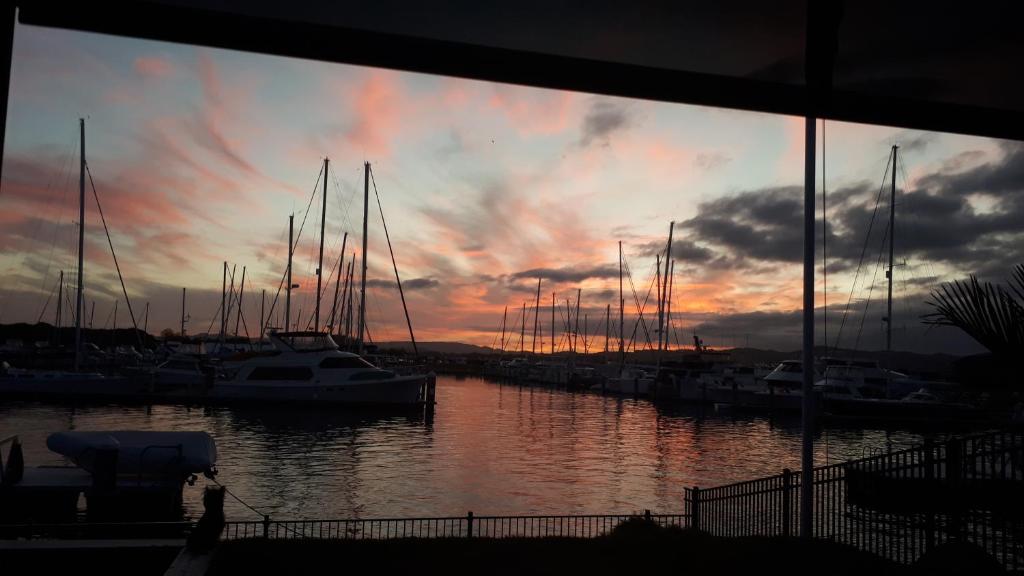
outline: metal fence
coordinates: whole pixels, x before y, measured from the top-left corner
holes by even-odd
[[[4,524],[0,526],[0,539],[23,539],[27,540],[50,539],[80,540],[85,539],[185,539],[195,526],[194,522],[182,521],[180,522],[110,522],[102,523],[90,522]]]
[[[261,537],[269,538],[344,539],[442,538],[482,537],[497,538],[565,537],[588,538],[605,535],[622,522],[634,518],[644,518],[663,526],[687,527],[689,523],[685,515],[652,514],[588,515],[484,516],[476,516],[471,512],[465,516],[429,518],[398,518],[295,521],[289,520],[271,520],[268,516],[261,521],[234,521],[226,523],[222,538],[228,540]]]
[[[958,439],[939,444],[927,442],[922,446],[814,469],[812,536],[842,543],[903,563],[911,563],[933,547],[948,541],[966,541],[982,548],[1011,570],[1024,569],[1024,437],[1015,432],[1002,432]],[[786,536],[795,534],[799,528],[801,475],[787,470],[779,475],[706,489],[692,488],[684,490],[684,509],[694,528],[719,536]]]

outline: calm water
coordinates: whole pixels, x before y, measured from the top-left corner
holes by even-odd
[[[32,403],[0,404],[0,438],[19,433],[26,449],[26,465],[61,463],[61,458],[45,449],[45,437],[53,431],[73,429],[206,430],[216,439],[219,456],[219,481],[256,509],[278,518],[325,518],[462,515],[471,510],[478,514],[661,512],[681,512],[683,486],[710,486],[799,468],[800,436],[798,421],[772,421],[765,417],[721,415],[695,408],[654,406],[651,402],[496,383],[476,378],[439,377],[435,418],[401,416],[371,417],[295,408],[191,408],[180,406],[73,406]],[[921,441],[919,434],[903,431],[828,429],[817,434],[817,463],[855,457]],[[185,489],[189,513],[200,514],[201,482]],[[226,505],[229,518],[248,519],[256,515],[229,498]]]

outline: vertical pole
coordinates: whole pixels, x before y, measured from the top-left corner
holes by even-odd
[[[526,304],[525,300],[522,307],[521,328],[521,333],[520,352],[524,354],[525,352],[525,330],[526,308]]]
[[[472,511],[469,511],[467,515],[467,538],[473,538],[473,532],[474,516]]]
[[[338,303],[339,287],[344,265],[344,253],[346,249],[347,241],[347,230],[343,236],[343,243],[339,258],[339,261],[337,269],[336,282],[334,294],[332,301],[331,315],[330,320],[330,328],[327,332],[331,332],[334,328]]]
[[[622,246],[622,242],[618,241],[619,255],[619,333],[620,374],[620,378],[624,368],[625,359],[624,336],[624,308],[623,285],[623,269]]]
[[[222,343],[224,339],[226,327],[226,318],[225,316],[227,303],[226,299],[227,289],[227,262],[224,260],[222,271],[222,302],[220,310],[221,319],[220,324],[220,332],[219,336]]]
[[[663,307],[663,300],[661,278],[661,263],[660,254],[656,256],[656,278],[658,326],[657,329],[658,340],[657,345],[657,351],[660,353],[662,344]],[[659,353],[658,357],[660,365],[660,355]]]
[[[117,329],[117,318],[118,304],[118,300],[115,300],[115,304],[113,312],[112,340],[112,345],[116,347],[117,339],[116,331]]]
[[[146,301],[146,305],[144,317],[144,328],[143,332],[148,334],[148,318],[150,306],[150,302]]]
[[[508,307],[507,304],[504,308],[502,325],[501,332],[501,343],[500,348],[503,353],[505,350],[505,337],[506,331],[507,311]]]
[[[894,240],[896,181],[896,177],[898,150],[898,146],[894,145],[892,148],[892,170],[890,203],[889,226],[889,242],[888,269],[886,273],[888,284],[887,311],[886,322],[886,347],[888,368],[892,369],[892,329],[893,323],[892,312],[892,298],[894,267]]]
[[[237,338],[239,328],[240,318],[242,314],[242,307],[244,292],[244,286],[246,274],[246,266],[243,266],[243,274],[241,279],[240,290],[238,298],[238,307],[236,317],[236,325],[234,329],[234,334]]]
[[[701,518],[701,508],[700,487],[694,486],[691,492],[691,500],[692,504],[691,509],[691,525],[694,531],[700,531],[702,527]]]
[[[556,342],[555,331],[555,309],[556,305],[555,301],[556,297],[556,293],[552,292],[551,322],[551,331],[550,335],[551,339],[551,354],[554,355],[555,351]]]
[[[670,265],[672,250],[672,243],[674,227],[674,220],[670,224],[670,228],[666,253],[666,258],[664,264],[665,267],[663,279],[663,285],[661,290],[661,294],[663,301],[667,301],[670,270]],[[664,335],[660,339],[663,343],[663,347],[667,349],[668,341],[668,335],[665,330],[668,323],[667,314],[666,312],[665,324],[662,324],[661,331]],[[663,312],[666,308],[667,304],[663,302],[662,307]]]
[[[327,183],[329,168],[329,159],[325,156],[324,163],[324,168],[322,210],[320,238],[318,266],[316,271],[317,277],[317,287],[314,320],[314,331],[319,332],[321,328],[319,322],[320,316],[321,292],[325,228],[327,189]]]
[[[291,314],[291,293],[293,288],[292,273],[293,245],[293,230],[294,216],[293,214],[289,216],[288,258],[286,271],[287,277],[285,315],[284,330],[287,331],[291,330],[290,322]]]
[[[354,311],[354,275],[355,253],[353,253],[353,257],[350,261],[349,271],[348,294],[348,302],[346,314],[346,339],[350,342],[352,334]]]
[[[541,278],[538,278],[538,283],[534,311],[535,320],[534,325],[532,347],[531,353],[536,354],[537,335],[539,324],[539,306],[541,287]]]
[[[185,325],[186,311],[186,289],[184,286],[182,289],[182,296],[181,319],[181,323],[180,334],[183,338],[186,333]]]
[[[58,332],[57,336],[59,345],[59,328],[61,327],[62,313],[63,289],[64,285],[63,278],[64,274],[62,269],[60,272],[58,290],[58,295],[55,319],[55,327]]]
[[[263,336],[265,332],[266,321],[265,310],[265,300],[266,290],[265,288],[261,290],[260,324],[260,329],[259,340],[263,341],[262,340]]]
[[[575,327],[573,337],[573,351],[575,354],[578,349],[579,323],[579,316],[581,297],[581,288],[578,288],[577,300],[575,314]]]
[[[85,217],[85,172],[86,166],[84,124],[84,119],[80,119],[80,177],[78,257],[76,308],[75,343],[74,370],[79,371],[81,362],[81,318],[84,284],[84,239]],[[6,121],[6,106],[4,112]]]
[[[610,304],[608,304],[606,308],[606,320],[605,325],[606,327],[605,350],[606,362],[609,351],[610,331]]]
[[[801,472],[800,535],[804,538],[810,538],[813,515],[813,418],[814,400],[813,396],[814,354],[814,268],[815,246],[815,195],[816,123],[814,117],[806,116],[805,123],[804,240],[803,245],[804,268],[803,273],[803,336],[802,359],[803,372],[802,385],[802,441]]]
[[[91,329],[93,328],[94,315],[95,311],[95,300],[93,300],[91,306],[90,318],[88,327]]]
[[[785,538],[791,536],[791,530],[792,508],[791,499],[792,477],[791,471],[788,468],[783,470],[782,503],[782,534]]]
[[[358,353],[362,354],[364,346],[364,330],[366,322],[365,315],[365,297],[367,265],[368,201],[369,179],[369,174],[370,166],[369,162],[364,162],[364,205],[362,261],[361,286],[359,311],[358,338]]]
[[[588,340],[588,314],[584,313],[584,328],[583,333],[584,353],[589,355]]]
[[[672,260],[669,270],[668,291],[666,299],[667,300],[666,309],[666,325],[665,348],[670,349],[669,340],[672,333],[672,319],[671,315],[672,299],[672,292],[674,281],[674,260]]]

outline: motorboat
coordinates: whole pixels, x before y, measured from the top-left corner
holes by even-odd
[[[288,401],[324,404],[376,405],[417,405],[426,402],[435,379],[432,374],[401,376],[391,371],[378,368],[356,354],[340,350],[329,334],[318,332],[270,332],[269,339],[275,349],[268,352],[245,352],[223,359],[221,374],[207,394],[211,399],[229,401]]]
[[[183,486],[195,484],[199,473],[212,480],[216,475],[217,450],[212,437],[200,431],[69,431],[52,433],[46,440],[47,448],[66,458],[70,465],[25,467],[21,444],[17,435],[0,442],[10,446],[7,456],[0,464],[0,524],[20,524],[46,522],[73,522],[80,518],[79,501],[85,496],[85,517],[89,522],[172,521],[182,519]]]

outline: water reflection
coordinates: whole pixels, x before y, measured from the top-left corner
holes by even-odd
[[[724,414],[694,406],[655,405],[646,401],[488,382],[480,379],[440,377],[438,382],[436,411],[432,419],[419,414],[368,414],[283,406],[198,408],[179,406],[78,406],[13,403],[0,406],[0,437],[18,433],[24,440],[28,464],[53,463],[60,459],[45,449],[45,438],[52,431],[71,429],[207,430],[217,441],[221,482],[258,510],[279,518],[297,518],[459,515],[471,510],[479,514],[578,513],[630,512],[644,510],[680,512],[683,486],[711,486],[799,467],[800,419],[773,419],[747,414]],[[920,442],[923,435],[913,431],[835,427],[816,431],[816,462],[832,462]],[[255,518],[255,514],[230,498],[225,507],[232,518]],[[199,487],[186,489],[187,508],[193,513],[201,511]]]

